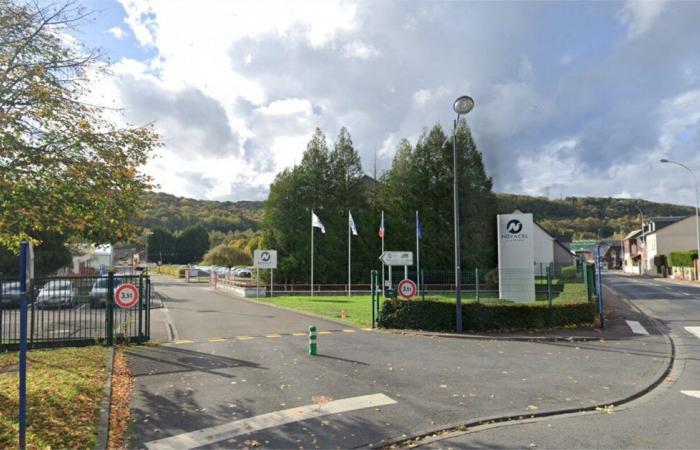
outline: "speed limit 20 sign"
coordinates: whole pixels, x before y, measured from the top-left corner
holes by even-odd
[[[114,292],[114,300],[116,305],[122,308],[132,308],[138,303],[139,299],[139,292],[137,287],[132,284],[126,283],[116,288]]]
[[[412,299],[416,295],[417,291],[417,286],[411,279],[405,279],[398,283],[398,291],[400,295],[408,300]]]

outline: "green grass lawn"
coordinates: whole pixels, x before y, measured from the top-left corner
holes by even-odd
[[[347,322],[363,327],[371,327],[372,313],[371,295],[335,296],[320,296],[281,296],[260,298],[259,301],[335,319],[341,319],[341,311],[343,307],[347,310]],[[586,286],[582,283],[566,283],[561,293],[553,296],[553,304],[570,303],[578,303],[587,301],[586,294]],[[506,300],[499,300],[497,291],[480,292],[479,301],[486,303],[498,303],[509,302]],[[455,299],[454,294],[426,294],[425,300],[454,303]],[[462,302],[467,303],[477,301],[473,292],[463,293]],[[537,302],[546,302],[546,295],[537,294]],[[421,300],[420,296],[415,296],[416,301]]]
[[[85,347],[47,350],[32,350],[28,352],[27,448],[93,448],[95,444],[99,414],[99,408],[103,399],[103,390],[106,374],[107,349],[103,347]],[[0,448],[16,448],[18,443],[18,373],[14,368],[18,363],[18,353],[5,353],[0,356],[0,369],[6,371],[0,374]]]

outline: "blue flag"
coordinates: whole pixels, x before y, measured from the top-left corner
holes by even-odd
[[[416,231],[417,237],[418,239],[422,239],[422,229],[420,219],[417,211],[416,214]]]

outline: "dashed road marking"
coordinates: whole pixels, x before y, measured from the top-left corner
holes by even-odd
[[[685,330],[699,338],[700,338],[700,326],[697,326],[693,327],[685,327]]]
[[[645,335],[649,335],[648,331],[643,327],[640,322],[636,321],[626,320],[626,322],[634,334]]]
[[[261,335],[248,336],[242,335],[228,338],[220,337],[203,338],[200,340],[176,340],[171,343],[178,345],[191,344],[196,344],[208,342],[210,343],[219,342],[228,342],[237,340],[241,341],[245,340],[264,339],[276,339],[288,336],[294,336],[299,337],[304,336],[308,336],[308,332],[296,332],[292,333],[273,333]],[[358,331],[354,329],[337,329],[335,330],[329,330],[319,331],[317,335],[329,335],[339,333],[354,333]],[[362,328],[363,331],[372,331],[372,328]]]
[[[695,391],[681,390],[683,391],[679,391],[683,394],[691,397],[698,398],[700,399],[700,391]]]
[[[332,401],[322,404],[312,404],[268,413],[215,426],[177,435],[149,442],[145,444],[149,450],[162,449],[191,449],[220,442],[237,436],[304,420],[361,409],[383,406],[398,403],[382,393],[374,394]]]

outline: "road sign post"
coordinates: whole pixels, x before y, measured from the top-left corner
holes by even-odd
[[[384,251],[379,258],[384,265],[388,266],[389,270],[389,290],[393,289],[392,274],[393,270],[393,266],[404,266],[404,278],[408,278],[407,266],[413,266],[413,252],[407,251]]]
[[[33,252],[31,243],[27,241],[21,241],[20,246],[19,288],[20,298],[20,338],[19,361],[19,409],[18,413],[19,429],[19,449],[24,450],[26,447],[26,430],[27,382],[27,349],[28,345],[27,340],[28,304],[28,289],[31,284],[31,279],[33,276]]]
[[[259,250],[254,250],[254,267],[259,270],[260,269],[270,269],[270,291],[272,294],[273,286],[272,282],[273,280],[273,270],[277,268],[277,250],[265,250],[261,249]],[[257,281],[256,284],[256,297],[258,296],[259,286]],[[259,280],[259,276],[256,276],[256,279]],[[258,273],[255,275],[259,275],[259,271]]]

